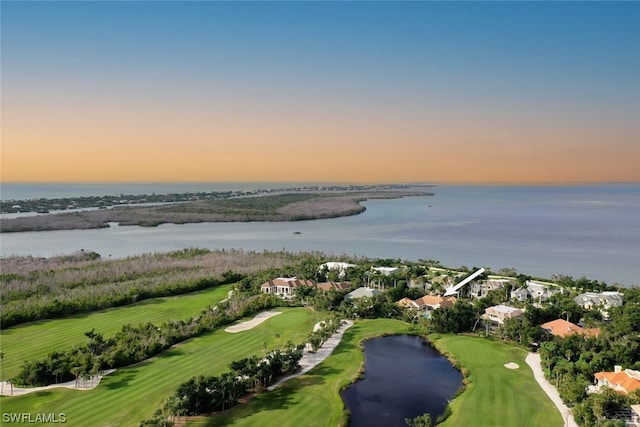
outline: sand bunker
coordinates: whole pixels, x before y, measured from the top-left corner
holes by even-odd
[[[518,369],[519,367],[518,363],[510,362],[508,364],[507,362],[504,366],[509,369]]]
[[[251,320],[227,327],[224,331],[231,333],[235,333],[249,330],[265,321],[269,318],[282,313],[280,312],[264,311],[264,312],[259,313]]]

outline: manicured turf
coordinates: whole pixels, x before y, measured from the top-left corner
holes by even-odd
[[[460,336],[447,336],[439,339],[439,345],[456,357],[464,366],[471,370],[470,384],[464,394],[457,397],[452,405],[453,414],[442,426],[515,426],[562,426],[562,420],[559,413],[535,381],[531,371],[524,361],[525,352],[514,347],[482,339]],[[385,320],[359,321],[346,333],[341,343],[328,359],[309,373],[286,383],[274,391],[262,393],[246,404],[210,418],[202,417],[189,423],[188,427],[239,426],[283,427],[288,426],[321,426],[332,427],[338,425],[343,407],[338,391],[360,367],[362,356],[356,344],[363,338],[387,332],[394,333],[407,332],[406,324]],[[503,366],[509,362],[519,363],[520,369],[510,370]]]
[[[21,396],[0,398],[2,411],[6,413],[37,412],[66,414],[67,425],[92,427],[105,426],[137,426],[142,419],[150,418],[154,410],[160,406],[164,398],[174,391],[178,385],[195,375],[216,375],[226,371],[231,361],[263,352],[265,341],[270,349],[291,339],[294,343],[303,342],[321,316],[311,310],[299,308],[295,309],[276,309],[283,312],[249,331],[233,334],[220,330],[191,340],[171,349],[159,356],[130,368],[122,369],[104,378],[102,383],[93,391],[62,390],[58,389]]]
[[[226,297],[232,285],[222,285],[208,290],[172,297],[149,299],[136,304],[60,319],[41,321],[0,331],[0,349],[5,352],[4,360],[5,378],[10,378],[18,373],[23,360],[40,359],[45,357],[54,350],[67,350],[78,344],[86,343],[87,337],[83,334],[94,328],[99,333],[103,333],[106,338],[118,332],[125,323],[135,325],[146,322],[159,323],[170,319],[185,320],[197,315],[209,305],[214,305]]]
[[[359,370],[363,362],[363,355],[357,344],[361,339],[387,333],[406,333],[409,327],[406,323],[388,319],[360,320],[346,331],[341,342],[326,360],[306,374],[288,381],[272,391],[266,391],[257,395],[247,403],[220,414],[207,418],[203,417],[188,424],[189,427],[201,426],[224,426],[228,425],[239,426],[281,427],[288,426],[337,426],[343,413],[343,404],[339,394],[340,389],[351,382],[350,380]]]
[[[513,346],[480,338],[463,336],[443,336],[437,340],[436,345],[441,351],[445,351],[451,355],[470,372],[467,388],[462,395],[458,396],[451,405],[452,415],[441,425],[445,427],[451,426],[500,427],[546,426],[550,427],[563,425],[563,420],[559,412],[535,380],[532,371],[525,361],[526,352]],[[516,362],[520,367],[514,370],[507,369],[503,365],[510,362]]]

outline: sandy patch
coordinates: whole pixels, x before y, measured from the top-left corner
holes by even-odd
[[[251,320],[227,327],[224,331],[231,333],[235,333],[249,330],[265,321],[271,317],[282,313],[281,312],[265,311],[260,313],[259,313]]]
[[[95,376],[89,380],[80,380],[76,382],[76,380],[72,380],[68,382],[48,385],[48,386],[24,388],[13,386],[6,382],[1,382],[1,395],[8,396],[12,395],[16,396],[54,388],[66,388],[78,390],[91,390],[98,386],[103,377],[115,371],[115,369],[104,370],[103,375]]]
[[[507,362],[504,366],[509,369],[518,369],[519,367],[518,363],[510,362],[508,364]]]

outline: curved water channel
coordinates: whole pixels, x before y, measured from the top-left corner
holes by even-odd
[[[407,335],[397,335],[375,338],[364,342],[365,371],[363,378],[342,392],[342,398],[351,414],[350,427],[406,427],[405,418],[414,418],[425,413],[430,413],[433,421],[444,412],[448,400],[452,398],[462,383],[462,375],[436,350],[422,337]]]

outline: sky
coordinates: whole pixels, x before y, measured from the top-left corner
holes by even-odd
[[[43,2],[1,1],[1,182],[328,182],[345,183],[414,182],[437,183],[563,183],[640,181],[640,2],[342,2],[235,2],[189,1]]]

